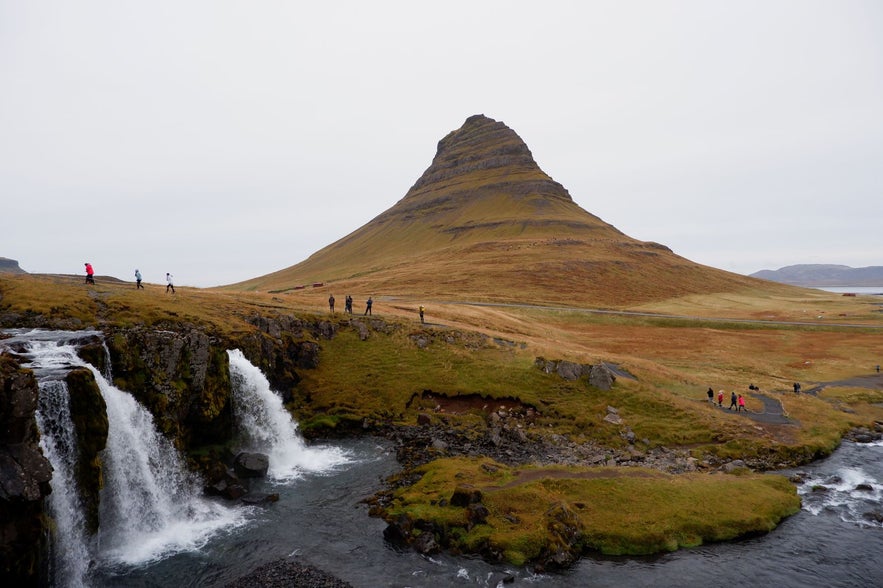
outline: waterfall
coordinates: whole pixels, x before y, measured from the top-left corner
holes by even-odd
[[[12,345],[26,361],[23,365],[34,370],[40,389],[38,417],[42,446],[54,469],[49,507],[57,526],[52,541],[54,586],[88,586],[88,569],[93,562],[101,566],[140,565],[177,552],[198,549],[216,532],[245,524],[245,512],[202,497],[199,480],[185,468],[181,457],[170,442],[157,431],[151,414],[129,394],[115,387],[96,369],[76,355],[76,342],[87,336],[101,336],[98,332],[14,331],[12,338],[3,340],[4,347]],[[109,439],[101,455],[105,483],[100,495],[99,532],[90,540],[85,530],[83,510],[72,472],[76,457],[75,431],[71,421],[65,375],[72,367],[86,367],[92,371],[107,407]]]
[[[68,390],[65,381],[50,380],[40,383],[39,401],[36,416],[37,424],[41,434],[40,443],[42,450],[54,469],[51,485],[52,491],[48,497],[49,509],[55,520],[55,539],[52,544],[50,577],[68,579],[67,586],[78,588],[85,585],[83,581],[87,573],[90,560],[90,547],[86,536],[83,509],[75,478],[75,468],[78,457],[76,437],[70,411]]]
[[[234,415],[238,426],[243,450],[266,453],[269,458],[268,475],[276,481],[285,481],[298,478],[307,473],[323,472],[348,462],[348,456],[338,448],[326,447],[308,447],[298,432],[296,423],[284,406],[281,397],[271,389],[269,382],[262,372],[245,358],[241,350],[228,350],[230,370],[234,399]]]
[[[106,483],[101,496],[100,515],[102,523],[98,539],[103,558],[112,563],[137,564],[154,560],[175,552],[199,549],[215,532],[233,525],[237,517],[234,511],[217,502],[202,498],[200,481],[185,468],[182,458],[169,440],[159,433],[154,424],[152,415],[130,395],[111,386],[102,378],[99,382],[107,407],[109,426],[105,459]]]

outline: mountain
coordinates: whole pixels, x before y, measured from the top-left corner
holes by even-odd
[[[23,274],[28,273],[19,266],[18,261],[3,257],[0,257],[0,273],[6,273]]]
[[[633,239],[577,205],[565,188],[540,169],[524,141],[504,123],[476,114],[439,141],[434,160],[401,200],[359,229],[320,250],[300,264],[226,288],[282,292],[317,282],[333,285],[333,292],[447,299],[502,301],[529,300],[536,303],[585,304],[623,306],[697,293],[722,292],[757,286],[759,281],[697,264],[677,255],[661,244]]]
[[[872,266],[860,268],[854,268],[843,265],[819,264],[800,264],[783,267],[777,270],[761,270],[750,275],[754,277],[781,283],[802,286],[863,286],[870,287],[883,286],[883,266]]]

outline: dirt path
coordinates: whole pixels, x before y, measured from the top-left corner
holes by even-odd
[[[855,387],[872,389],[877,390],[883,390],[883,373],[873,373],[875,374],[857,376],[841,380],[818,383],[808,389],[803,391],[803,393],[816,395],[826,387]]]
[[[744,318],[705,317],[701,316],[607,309],[585,308],[519,303],[505,303],[466,301],[444,301],[443,304],[460,305],[464,306],[518,308],[574,312],[579,312],[591,314],[598,314],[652,318],[659,319],[670,319],[709,322],[772,325],[797,326],[820,326],[878,330],[883,329],[883,325],[877,324],[848,323],[842,322],[798,321]]]
[[[739,416],[744,416],[761,423],[770,424],[785,424],[796,425],[800,423],[786,416],[785,417],[783,406],[779,400],[760,393],[754,393],[749,396],[759,399],[763,404],[763,409],[759,411],[746,410],[742,411],[729,410],[726,405],[722,406],[714,405],[719,410],[729,412]]]

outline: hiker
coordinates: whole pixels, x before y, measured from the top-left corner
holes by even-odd
[[[139,269],[135,269],[136,286],[136,290],[139,289],[144,289],[142,283],[142,276]]]
[[[372,309],[373,301],[371,297],[369,296],[366,303],[366,309],[364,315],[372,315]]]
[[[795,394],[799,394],[801,389],[801,385],[799,383],[795,382],[793,385],[793,389]]]
[[[419,312],[420,322],[423,323],[424,323],[424,311],[425,309],[423,305],[420,305],[419,308]]]
[[[175,289],[173,283],[173,278],[171,274],[167,272],[166,277],[167,284],[166,293],[168,293],[170,289],[173,294],[175,293]]]
[[[724,392],[723,390],[720,390],[717,397],[718,405],[721,409],[723,400]]]
[[[737,397],[735,392],[733,391],[731,394],[731,403],[729,407],[728,406],[728,410],[730,410],[737,406]]]
[[[714,394],[713,390],[710,386],[707,391],[707,395],[709,402],[713,404],[714,402]]]
[[[331,314],[333,315],[334,313],[335,299],[333,295],[330,295],[329,299],[328,300]]]
[[[94,272],[93,268],[91,264],[87,262],[85,265],[86,277],[84,283],[95,284],[94,279]]]
[[[738,407],[737,412],[740,411],[745,410],[745,401],[743,395],[739,394],[738,397]]]
[[[350,313],[348,314],[352,315],[352,306],[353,300],[351,296],[347,294],[345,297],[345,313]]]
[[[880,371],[880,366],[878,363],[876,366],[876,371],[879,375]]]

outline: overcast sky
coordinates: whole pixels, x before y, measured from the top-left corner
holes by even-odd
[[[542,169],[565,187],[580,206],[635,238],[663,243],[692,261],[744,274],[800,263],[835,263],[859,267],[883,264],[883,1],[555,1],[337,2],[152,0],[148,2],[0,0],[0,256],[15,259],[30,273],[81,273],[87,260],[99,273],[130,279],[138,267],[148,282],[162,282],[168,270],[180,285],[209,286],[231,283],[291,266],[361,226],[396,203],[432,161],[439,140],[475,113],[502,121],[522,137]]]

